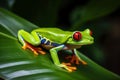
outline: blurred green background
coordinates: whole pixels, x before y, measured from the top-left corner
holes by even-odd
[[[87,56],[93,60],[97,63],[110,70],[111,71],[120,75],[120,30],[120,0],[75,0],[0,0],[0,7],[7,9],[20,16],[41,27],[56,27],[60,28],[64,30],[72,30],[70,31],[79,30],[83,30],[87,28],[89,28],[92,30],[94,38],[95,38],[95,43],[92,45],[84,46],[80,49],[79,50]]]

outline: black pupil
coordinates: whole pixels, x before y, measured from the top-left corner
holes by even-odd
[[[78,33],[78,41],[80,39],[80,35]]]

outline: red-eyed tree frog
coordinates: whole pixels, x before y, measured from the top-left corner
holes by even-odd
[[[76,49],[82,47],[80,46],[85,45],[92,44],[94,42],[94,38],[90,35],[92,35],[92,32],[88,29],[83,30],[85,31],[76,31],[72,32],[68,31],[64,31],[60,29],[56,28],[39,28],[34,30],[30,33],[29,33],[24,30],[19,30],[18,33],[18,38],[20,42],[21,42],[23,46],[22,48],[24,49],[28,48],[28,49],[32,50],[35,55],[38,55],[38,53],[45,54],[45,52],[41,50],[42,49],[35,46],[39,46],[39,45],[48,50],[49,50],[53,61],[56,66],[64,68],[70,72],[74,71],[75,69],[76,71],[76,67],[72,66],[71,65],[72,61],[73,63],[75,59],[76,60],[76,64],[78,64],[78,61],[84,64],[88,64],[83,60],[81,59],[76,50]],[[73,54],[74,54],[71,58],[71,63],[60,63],[60,61],[57,53],[59,53],[57,52],[61,50],[72,50]]]

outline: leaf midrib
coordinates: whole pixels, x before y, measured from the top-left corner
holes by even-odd
[[[0,36],[1,35],[13,40],[18,40],[14,37],[9,35],[2,32],[0,32]]]

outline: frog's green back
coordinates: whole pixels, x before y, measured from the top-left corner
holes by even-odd
[[[44,37],[45,37],[50,40],[57,43],[61,43],[61,44],[66,42],[68,38],[72,36],[73,32],[68,31],[64,31],[60,29],[56,28],[41,28],[33,30],[37,32],[38,32]]]

